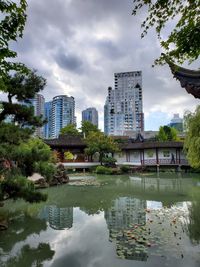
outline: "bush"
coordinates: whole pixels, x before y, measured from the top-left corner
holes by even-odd
[[[35,168],[34,168],[36,172],[40,173],[45,179],[48,182],[52,180],[54,173],[55,175],[56,170],[55,165],[52,164],[48,162],[39,162],[35,164]]]
[[[130,171],[130,167],[126,165],[122,165],[121,167],[120,165],[120,169],[122,173],[128,173]]]
[[[102,160],[103,164],[108,167],[115,167],[116,165],[115,164],[117,160],[115,158],[111,157],[104,157]]]
[[[6,195],[13,199],[22,198],[26,201],[27,201],[31,203],[35,202],[46,201],[47,197],[47,195],[40,192],[36,192],[35,189],[34,184],[25,177],[16,175],[17,176],[9,176],[11,177],[5,179],[0,183],[1,193],[1,199],[2,201],[5,195]]]
[[[97,166],[96,171],[97,174],[109,174],[109,175],[113,173],[112,169],[104,166]]]

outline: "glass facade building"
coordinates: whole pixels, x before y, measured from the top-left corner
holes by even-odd
[[[67,125],[70,124],[74,124],[76,123],[75,112],[75,101],[73,96],[69,97],[66,95],[61,95],[53,98],[52,102],[51,119],[51,127],[50,134],[51,138],[55,138],[58,137],[59,134],[61,129]]]
[[[114,78],[115,88],[109,87],[108,90],[108,94],[104,108],[104,132],[109,135],[124,135],[126,131],[133,131],[140,132],[144,131],[143,101],[142,90],[142,71],[134,71],[132,72],[115,73]]]
[[[91,108],[87,108],[87,109],[82,111],[82,121],[88,121],[97,126],[98,128],[98,110],[97,112],[96,108],[92,107]]]

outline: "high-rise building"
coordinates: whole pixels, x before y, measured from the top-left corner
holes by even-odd
[[[40,118],[44,119],[44,108],[45,100],[44,96],[40,94],[36,94],[34,98],[33,99],[29,99],[25,101],[23,101],[19,102],[23,105],[29,106],[33,106],[34,110],[34,115],[37,116],[42,117]],[[34,134],[35,135],[42,138],[44,137],[44,127],[37,127]]]
[[[40,94],[36,94],[34,99],[31,101],[33,101],[34,111],[34,115],[37,116],[42,116],[42,119],[44,119],[44,110],[45,100],[44,96]],[[42,138],[44,138],[44,127],[37,127],[35,132],[36,136],[38,136]]]
[[[58,95],[60,96],[55,96],[52,101],[52,105],[51,122],[51,132],[50,136],[53,138],[56,138],[59,134],[61,129],[67,125],[70,124],[74,124],[76,123],[75,114],[75,101],[73,96],[69,97],[66,95]]]
[[[179,117],[179,116],[178,112],[177,114],[174,114],[172,120],[171,118],[171,122],[170,122],[169,126],[174,128],[178,130],[179,132],[183,132],[183,119]]]
[[[48,101],[50,102],[45,102],[45,120],[47,121],[44,126],[44,137],[47,139],[51,137],[51,121],[52,105],[52,101]]]
[[[96,108],[92,107],[88,108],[87,109],[82,111],[82,121],[88,121],[97,126],[98,128],[98,110],[97,112]]]
[[[110,86],[108,89],[108,94],[104,108],[104,132],[109,135],[124,135],[126,131],[133,130],[131,131],[142,132],[144,129],[144,120],[143,107],[142,84],[142,71],[132,71],[134,72],[114,73],[115,84],[115,88],[113,90]]]

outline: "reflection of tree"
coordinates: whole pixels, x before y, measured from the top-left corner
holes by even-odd
[[[113,201],[113,205],[109,210],[105,211],[105,217],[109,230],[110,241],[116,241],[117,245],[116,247],[117,251],[117,255],[122,258],[130,259],[135,260],[140,260],[144,261],[147,260],[147,251],[144,245],[144,243],[136,244],[134,240],[130,242],[128,240],[128,236],[126,235],[130,229],[134,227],[141,228],[146,224],[146,215],[145,211],[146,205],[146,201],[137,199],[135,198],[121,197]]]
[[[40,216],[41,218],[45,218],[49,223],[50,227],[57,230],[61,230],[67,228],[71,228],[73,224],[73,209],[72,207],[62,208],[56,207],[58,206],[50,205],[52,206],[47,206],[41,211]]]
[[[2,242],[0,243],[0,247],[5,251],[10,251],[15,244],[21,241],[23,241],[30,235],[35,234],[39,234],[42,230],[46,230],[46,224],[45,220],[43,220],[36,218],[24,215],[20,215],[20,216],[15,219],[15,218],[10,222],[8,230],[0,234],[0,239]]]
[[[33,266],[42,267],[45,260],[51,260],[55,252],[54,251],[50,249],[50,244],[40,243],[37,248],[31,248],[29,245],[25,245],[22,247],[20,255],[19,255],[8,260],[7,265],[5,265],[9,267],[13,266],[17,267],[28,266]]]
[[[197,190],[193,193],[193,199],[191,207],[189,209],[189,219],[188,230],[189,236],[192,242],[196,243],[200,243],[200,191],[199,189],[195,189]]]

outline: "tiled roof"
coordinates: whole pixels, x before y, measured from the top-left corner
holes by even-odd
[[[169,60],[166,59],[167,62],[171,70],[171,71],[176,79],[180,81],[181,87],[185,88],[188,93],[193,95],[196,98],[200,98],[200,70],[192,70],[180,67],[181,66],[178,66]]]
[[[157,141],[153,142],[143,141],[145,142],[130,142],[126,144],[122,144],[121,149],[125,150],[136,149],[140,149],[163,148],[183,148],[183,142],[168,141],[164,142]]]
[[[59,135],[59,137],[54,139],[47,139],[43,141],[50,146],[58,146],[60,147],[65,146],[72,147],[76,146],[81,147],[86,147],[86,143],[85,145],[83,138],[80,136],[64,135]]]

